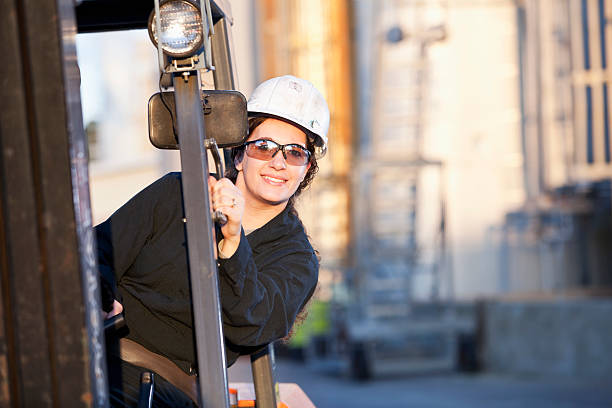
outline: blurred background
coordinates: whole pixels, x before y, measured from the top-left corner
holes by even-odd
[[[231,0],[233,41],[240,89],[247,97],[260,81],[288,73],[310,80],[325,96],[331,108],[330,147],[312,187],[300,199],[298,210],[321,260],[319,286],[305,322],[288,341],[276,345],[279,380],[298,383],[318,407],[359,406],[612,406],[612,321],[612,183],[608,51],[612,51],[612,0]],[[89,142],[92,207],[95,225],[102,221],[137,192],[167,172],[180,169],[178,152],[156,150],[148,141],[147,100],[160,86],[155,51],[145,30],[79,35],[77,39],[84,121]],[[230,381],[247,379],[249,367],[240,362],[230,370]],[[121,55],[142,60],[127,72],[113,63]]]

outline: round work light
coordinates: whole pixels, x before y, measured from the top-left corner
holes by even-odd
[[[193,55],[202,45],[203,39],[201,14],[199,8],[190,2],[185,0],[171,0],[162,3],[160,6],[160,28],[159,33],[161,46],[164,53],[173,57],[183,58]],[[155,14],[155,10],[153,10],[149,17],[148,26],[149,35],[156,48],[158,43],[157,32],[157,20]]]

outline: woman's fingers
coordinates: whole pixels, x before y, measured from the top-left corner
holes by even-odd
[[[240,191],[229,179],[219,179],[212,188],[212,201],[214,210],[223,207],[231,208],[244,207],[244,201]]]
[[[228,178],[223,178],[212,183],[209,182],[211,194],[211,204],[213,212],[219,210],[228,217],[228,221],[221,229],[225,238],[236,237],[240,236],[242,218],[244,211],[244,200],[240,191]]]
[[[107,313],[103,318],[108,319],[114,316],[123,312],[123,307],[121,303],[120,303],[116,300],[113,301],[112,309],[111,311]]]

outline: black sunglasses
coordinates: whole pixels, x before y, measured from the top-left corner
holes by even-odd
[[[282,151],[283,156],[288,164],[296,166],[301,166],[305,165],[309,162],[311,154],[306,148],[298,144],[291,144],[281,145],[271,140],[263,139],[256,140],[245,142],[246,153],[249,157],[266,161],[272,160],[278,151]]]

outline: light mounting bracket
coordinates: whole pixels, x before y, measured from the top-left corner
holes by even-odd
[[[160,26],[161,28],[160,4],[160,0],[154,0],[156,22],[155,27],[156,35],[158,40],[157,45],[159,67],[161,74],[199,70],[205,70],[207,71],[215,69],[212,63],[212,52],[211,37],[214,33],[212,14],[210,4],[210,0],[198,0],[200,9],[202,25],[202,35],[203,37],[202,46],[198,52],[191,56],[180,58],[173,57],[166,54],[163,51],[160,39],[161,39]]]

